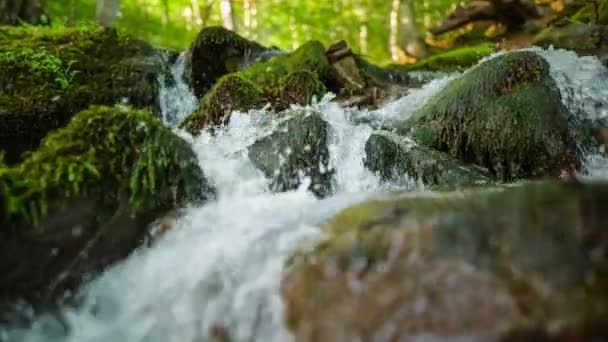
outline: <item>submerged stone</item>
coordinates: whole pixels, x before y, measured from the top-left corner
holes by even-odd
[[[295,252],[281,286],[286,306],[286,321],[296,341],[383,340],[402,340],[425,336],[437,336],[445,339],[464,338],[475,340],[526,340],[541,336],[555,342],[569,336],[585,336],[584,340],[606,336],[605,326],[608,315],[608,297],[605,292],[608,285],[608,235],[605,224],[607,217],[608,184],[559,183],[549,181],[524,183],[505,187],[433,194],[428,196],[411,193],[397,194],[346,209],[327,223],[323,240]]]
[[[61,297],[66,290],[74,289],[88,275],[94,274],[127,255],[143,242],[150,223],[164,213],[188,202],[204,200],[213,196],[214,191],[206,180],[188,143],[177,136],[150,113],[124,107],[94,107],[76,114],[67,126],[48,135],[37,150],[29,154],[25,160],[12,167],[0,166],[0,203],[4,205],[0,223],[0,272],[4,275],[0,281],[0,303],[13,302],[21,298],[42,306]]]
[[[580,164],[580,157],[568,127],[569,113],[562,103],[559,91],[549,72],[549,65],[543,58],[532,52],[523,51],[505,54],[491,59],[467,71],[459,78],[451,82],[410,117],[396,126],[398,133],[411,136],[419,143],[447,153],[464,162],[486,167],[498,180],[505,181],[521,178],[551,176],[558,176],[566,169],[577,168]]]
[[[297,189],[303,182],[304,178],[308,178],[310,182],[309,190],[319,197],[325,197],[331,193],[331,183],[333,172],[329,166],[329,153],[328,149],[329,129],[329,124],[322,119],[319,113],[303,110],[292,113],[288,113],[289,117],[279,124],[275,131],[268,136],[257,141],[248,148],[249,157],[257,168],[261,170],[271,181],[271,190],[276,191],[285,191]]]
[[[99,28],[43,28],[5,27],[0,29],[0,129],[0,147],[5,150],[7,163],[15,163],[22,159],[22,154],[37,147],[41,140],[48,132],[66,125],[73,115],[91,105],[113,105],[120,102],[159,113],[157,76],[166,70],[158,51],[145,42],[118,35],[114,30]]]
[[[490,183],[491,178],[487,171],[479,167],[463,164],[447,154],[419,144],[408,138],[387,132],[378,131],[372,134],[365,144],[365,166],[370,170],[377,173],[385,181],[397,180],[404,177],[416,181],[420,180],[426,186],[445,190],[464,186],[483,185]]]

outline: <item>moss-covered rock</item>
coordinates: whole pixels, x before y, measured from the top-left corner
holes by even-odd
[[[194,134],[200,132],[204,127],[218,125],[223,125],[229,122],[231,111],[245,111],[259,107],[264,104],[265,99],[259,88],[251,82],[237,74],[231,74],[223,76],[205,96],[201,101],[200,108],[188,117],[180,126]]]
[[[526,50],[502,55],[489,60],[471,69],[450,83],[410,117],[397,125],[397,131],[404,135],[410,135],[419,143],[447,153],[461,161],[486,167],[499,180],[509,180],[528,177],[557,176],[565,169],[579,165],[580,161],[576,146],[569,132],[567,109],[563,106],[558,88],[550,75],[548,63],[537,54]]]
[[[292,104],[303,105],[308,105],[312,103],[315,98],[318,102],[327,93],[327,89],[325,86],[314,73],[306,70],[302,70],[290,74],[283,78],[280,83],[281,92],[280,95],[280,101],[283,107],[287,107]]]
[[[303,71],[308,71],[316,75],[319,80],[323,82],[327,79],[330,69],[329,62],[325,53],[325,47],[319,41],[308,41],[294,51],[288,54],[276,56],[265,62],[254,64],[240,72],[239,75],[249,80],[262,89],[265,93],[276,94],[280,88],[283,79],[293,73]]]
[[[249,157],[257,168],[264,172],[267,177],[271,179],[271,190],[276,191],[284,191],[296,189],[302,184],[304,176],[310,179],[309,189],[320,198],[330,194],[332,186],[331,181],[333,173],[329,166],[329,153],[328,149],[329,125],[321,117],[319,113],[305,110],[299,110],[294,113],[287,113],[288,117],[281,122],[275,131],[268,136],[257,141],[248,148]]]
[[[163,213],[187,202],[203,200],[213,195],[213,191],[206,180],[188,143],[174,134],[149,112],[120,107],[92,107],[77,114],[67,126],[48,135],[40,147],[19,164],[12,167],[0,167],[0,203],[4,204],[4,214],[1,218],[0,243],[0,270],[4,276],[0,281],[0,301],[22,297],[40,300],[51,299],[78,284],[84,274],[101,270],[113,261],[125,256],[141,243],[147,232],[148,224]]]
[[[574,51],[578,54],[584,56],[596,56],[606,65],[608,65],[608,26],[590,25],[578,23],[571,23],[565,26],[553,26],[542,31],[535,37],[534,44],[543,47],[553,46],[555,48],[564,49]]]
[[[608,282],[608,232],[605,224],[607,217],[608,184],[537,182],[506,187],[422,196],[409,193],[369,202],[347,209],[327,223],[325,237],[311,248],[304,248],[295,254],[283,283],[283,296],[287,305],[286,320],[297,341],[332,340],[401,340],[418,336],[467,337],[471,339],[526,340],[541,336],[551,341],[570,336],[605,337],[604,328],[597,331],[592,328],[605,326],[608,315],[608,297],[605,293]]]
[[[221,27],[207,27],[202,30],[189,48],[186,57],[186,77],[194,91],[196,97],[202,98],[221,76],[235,72],[258,60],[264,60],[271,51],[271,50],[253,41],[247,40],[234,32]]]
[[[109,105],[124,101],[134,106],[158,112],[157,75],[164,70],[157,51],[146,43],[127,37],[118,36],[116,31],[94,27],[63,28],[0,28],[0,145],[5,150],[7,163],[16,163],[24,152],[32,150],[48,132],[66,125],[72,116],[92,104]]]
[[[414,180],[419,180],[431,188],[444,190],[466,186],[490,184],[491,178],[487,171],[475,166],[466,165],[454,159],[445,153],[434,150],[428,147],[419,145],[411,139],[387,132],[378,131],[372,134],[366,143],[365,148],[366,157],[364,163],[367,168],[376,173],[384,180],[393,180],[405,176]]]

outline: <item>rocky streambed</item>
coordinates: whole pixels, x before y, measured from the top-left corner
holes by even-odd
[[[398,341],[460,339],[480,341],[542,340],[561,341],[606,338],[608,166],[606,159],[608,104],[608,72],[597,49],[580,52],[537,48],[499,52],[487,45],[464,48],[412,66],[379,67],[354,54],[343,41],[327,47],[313,40],[290,52],[265,47],[221,28],[205,28],[184,54],[165,51],[107,29],[81,28],[63,30],[2,28],[0,32],[0,145],[4,156],[0,165],[0,340],[14,341]]]

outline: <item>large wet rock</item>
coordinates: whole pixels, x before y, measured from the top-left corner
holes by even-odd
[[[93,107],[77,114],[67,126],[47,136],[40,147],[19,164],[12,167],[0,166],[0,298],[0,303],[13,303],[21,298],[39,305],[58,299],[66,290],[73,289],[88,275],[92,275],[127,255],[144,241],[150,223],[165,213],[188,202],[201,201],[213,196],[213,190],[206,180],[188,143],[174,134],[149,112],[120,107]]]
[[[300,110],[293,113],[285,113],[289,116],[268,136],[257,141],[248,148],[249,157],[257,168],[264,172],[267,177],[271,179],[271,190],[276,191],[284,191],[296,189],[302,184],[306,177],[310,181],[309,190],[319,197],[324,197],[331,193],[332,186],[331,182],[333,173],[329,166],[329,153],[328,149],[329,131],[329,124],[321,118],[319,113],[306,110]]]
[[[423,146],[408,138],[387,132],[378,131],[372,134],[365,144],[365,166],[370,170],[378,174],[385,181],[394,181],[405,177],[413,181],[420,181],[431,188],[450,189],[464,186],[487,185],[492,179],[486,170],[476,166],[463,164],[445,153]]]
[[[545,29],[535,37],[534,44],[543,47],[551,47],[573,51],[582,56],[596,56],[603,64],[608,66],[608,26],[590,24],[573,23],[563,26],[556,26]],[[608,10],[608,5],[605,6]]]
[[[504,341],[523,340],[564,341],[570,338],[586,340],[608,336],[605,328],[608,318],[608,233],[606,226],[608,203],[608,184],[561,183],[546,181],[463,192],[437,193],[429,196],[407,193],[365,203],[345,210],[326,224],[324,238],[309,247],[304,247],[292,256],[282,287],[287,323],[297,341],[407,341],[425,337],[440,340]]]
[[[207,27],[202,30],[189,48],[186,57],[186,78],[193,89],[196,96],[202,98],[221,76],[240,70],[258,61],[266,59],[276,52],[257,43],[246,39],[234,32],[221,27]]]
[[[68,28],[59,30],[48,28],[13,28],[5,27],[0,29],[0,148],[6,152],[5,158],[8,163],[14,163],[20,160],[24,152],[34,149],[48,132],[66,125],[74,114],[93,105],[113,105],[124,101],[133,106],[159,112],[157,81],[159,73],[167,71],[158,52],[147,43],[124,36],[120,36],[112,29],[92,28]]]
[[[454,80],[418,110],[396,127],[400,134],[412,136],[419,143],[447,153],[461,161],[486,167],[499,180],[508,180],[531,177],[558,176],[563,170],[578,167],[580,162],[575,143],[569,132],[568,121],[570,115],[561,102],[559,90],[549,72],[549,65],[542,57],[532,52],[523,51],[505,54],[486,61],[464,73],[460,78]]]

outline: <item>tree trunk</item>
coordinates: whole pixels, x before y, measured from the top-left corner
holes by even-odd
[[[120,9],[120,0],[97,0],[96,18],[97,22],[102,26],[107,27],[113,27],[118,16]]]
[[[415,10],[413,0],[402,0],[399,7],[399,45],[407,54],[418,59],[425,58],[428,54],[426,43],[423,40],[416,24]]]
[[[42,24],[48,24],[49,20],[44,11],[44,0],[0,0],[0,25],[17,25],[21,23],[25,23],[37,25]]]
[[[221,0],[220,3],[220,9],[223,25],[226,28],[233,31],[236,31],[235,18],[233,8],[232,0]]]

